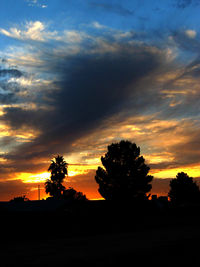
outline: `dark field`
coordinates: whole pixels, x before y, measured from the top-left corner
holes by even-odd
[[[84,205],[65,210],[54,212],[2,212],[1,223],[1,266],[78,266],[83,265],[88,266],[114,266],[118,264],[120,266],[141,266],[144,264],[155,266],[200,266],[200,255],[199,251],[200,245],[200,208],[193,208],[169,209],[162,211],[154,209],[150,207],[142,207],[135,209],[121,206],[100,204],[96,203]]]

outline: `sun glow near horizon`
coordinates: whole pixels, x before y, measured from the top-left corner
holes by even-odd
[[[95,174],[95,171],[99,165],[76,165],[70,164],[68,171],[68,176],[65,177],[64,184],[66,188],[72,187],[78,191],[80,191],[86,195],[88,199],[102,199],[102,198],[98,191],[98,187],[96,183],[94,178]],[[30,188],[25,195],[32,200],[37,199],[38,195],[38,185],[40,185],[41,195],[42,198],[45,199],[49,196],[45,193],[45,189],[44,184],[46,180],[50,178],[51,173],[46,171],[46,172],[29,173],[27,172],[20,173],[14,180],[20,180],[22,183]],[[191,167],[185,166],[181,168],[161,169],[150,169],[149,174],[154,176],[155,179],[172,179],[176,177],[177,173],[181,172],[185,172],[191,177],[195,178],[200,177],[200,166],[196,165]]]
[[[35,173],[23,172],[16,176],[18,177],[14,178],[20,180],[24,183],[45,183],[46,180],[50,178],[51,173],[49,172],[41,172]],[[68,174],[65,178],[69,177],[74,177],[74,176],[87,174],[90,170],[96,170],[98,166],[99,165],[78,165],[74,164],[76,165],[70,165],[70,167],[68,170]]]
[[[184,172],[186,173],[191,177],[195,178],[200,177],[200,165],[190,166],[185,166],[176,168],[160,169],[150,169],[150,170],[149,174],[153,175],[155,179],[156,178],[164,179],[169,178],[175,178],[178,172]],[[51,173],[49,172],[45,172],[33,173],[23,172],[25,173],[21,173],[14,179],[18,179],[20,180],[24,183],[45,183],[46,180],[50,178]],[[98,168],[99,164],[95,165],[70,165],[70,169],[68,171],[68,175],[64,178],[69,178],[68,182],[72,182],[74,177],[81,175],[83,176],[88,174],[90,171],[94,171]],[[91,177],[91,180],[95,178]],[[158,159],[158,163],[159,161],[161,159]]]
[[[183,172],[187,173],[190,177],[196,178],[200,177],[200,166],[198,165],[194,166],[190,166],[192,167],[185,166],[177,168],[174,168],[162,170],[151,170],[150,172],[154,177],[155,178],[165,179],[168,178],[175,178],[177,174],[178,173]]]

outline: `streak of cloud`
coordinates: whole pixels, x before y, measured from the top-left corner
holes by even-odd
[[[91,2],[90,5],[104,11],[115,13],[122,16],[132,16],[134,15],[134,11],[132,10],[130,10],[126,8],[119,4],[102,3],[96,2]]]

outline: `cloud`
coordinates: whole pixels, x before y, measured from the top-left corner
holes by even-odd
[[[173,146],[172,146],[171,150],[174,151],[174,154],[176,158],[176,161],[179,162],[179,165],[200,164],[200,143],[199,138],[200,130],[196,123],[199,121],[195,121],[189,125],[188,124],[188,128],[183,127],[182,131],[182,135],[185,136],[185,140]]]
[[[199,166],[200,160],[198,145],[198,138],[200,131],[198,125],[198,120],[187,119],[177,120],[178,119],[169,120],[166,115],[166,119],[159,119],[158,114],[152,114],[151,116],[147,115],[130,116],[125,119],[125,117],[108,118],[107,125],[103,125],[87,136],[80,139],[74,143],[74,147],[78,147],[77,154],[79,150],[88,152],[85,157],[85,162],[87,162],[92,156],[99,159],[106,151],[107,144],[118,141],[122,139],[127,139],[135,143],[141,147],[141,155],[143,155],[148,165],[150,166],[153,173],[156,172],[178,168],[185,168],[188,166]],[[159,173],[155,175],[159,178]]]
[[[103,3],[91,2],[90,5],[104,11],[115,13],[122,16],[130,16],[134,15],[134,11],[128,9],[119,4],[113,4]]]
[[[181,9],[185,9],[186,8],[192,4],[193,0],[176,0],[176,6]]]
[[[181,158],[179,145],[180,141],[186,144],[189,133],[182,129],[192,127],[191,122],[199,109],[198,101],[199,91],[198,84],[199,59],[190,62],[187,66],[176,62],[176,55],[171,55],[173,51],[172,46],[164,48],[137,40],[137,35],[114,31],[110,31],[110,36],[102,32],[102,36],[92,36],[86,33],[68,30],[55,34],[54,39],[45,39],[45,43],[35,39],[31,40],[31,47],[22,37],[23,51],[7,52],[7,62],[19,66],[16,73],[5,73],[8,77],[3,84],[12,95],[6,100],[10,105],[4,106],[0,120],[9,127],[9,134],[15,138],[7,138],[7,152],[1,155],[6,162],[6,167],[0,171],[4,173],[12,173],[47,170],[47,159],[58,153],[68,155],[73,152],[79,154],[82,149],[91,151],[90,156],[80,158],[86,162],[92,160],[92,156],[99,158],[106,149],[107,144],[122,138],[131,140],[142,146],[143,152],[148,157],[152,156],[151,165],[155,170],[159,168],[164,169],[175,166],[181,166],[186,163],[189,153],[182,154],[186,158]],[[183,31],[173,35],[173,45],[182,45],[181,41],[185,38],[194,44],[196,38],[189,38]],[[199,131],[196,127],[196,133],[191,135],[191,142],[195,139]],[[126,35],[126,41],[122,38],[116,38],[117,33]],[[49,31],[45,28],[43,33],[44,37]],[[24,133],[18,133],[18,129],[23,129]],[[72,47],[77,47],[71,54]],[[32,137],[24,134],[33,133]],[[186,123],[184,119],[188,119],[190,123]],[[187,162],[195,163],[194,159]],[[15,137],[21,135],[25,138]]]
[[[34,3],[32,4],[37,4],[38,0],[27,0],[27,2]]]
[[[191,6],[195,6],[193,7],[199,6],[200,2],[199,0],[175,0],[175,7],[182,9],[185,9],[190,7]]]
[[[190,59],[190,62],[184,66],[180,67],[178,72],[173,74],[171,79],[166,80],[162,87],[163,88],[162,92],[163,96],[169,104],[171,108],[165,110],[165,116],[169,118],[176,117],[180,119],[187,118],[191,118],[191,122],[195,117],[197,117],[200,111],[198,101],[200,94],[199,88],[200,60],[199,55],[195,56],[195,60]]]
[[[26,2],[27,2],[29,6],[34,7],[45,8],[49,7],[45,4],[41,4],[40,3],[39,4],[40,0],[26,0]]]
[[[189,54],[190,52],[190,57],[192,57],[191,52],[194,53],[199,54],[199,49],[200,45],[199,41],[196,37],[196,31],[188,29],[189,30],[181,31],[173,31],[170,36],[171,44],[181,50],[185,52],[184,53]]]
[[[18,78],[21,77],[23,75],[22,72],[16,69],[0,69],[0,78],[3,79],[1,78],[14,77]]]
[[[155,172],[157,177],[159,177],[159,172],[166,170],[172,170],[171,172],[176,169],[188,169],[192,171],[199,166],[200,162],[200,157],[199,148],[200,144],[198,138],[200,131],[198,124],[199,124],[199,118],[187,118],[189,119],[174,120],[170,127],[170,121],[165,121],[166,125],[169,124],[168,127],[163,125],[162,125],[161,121],[157,120],[157,127],[155,124],[154,127],[152,121],[143,126],[140,135],[136,137],[139,144],[141,143],[143,148],[147,146],[149,149],[145,153],[145,157],[154,174]],[[149,129],[149,133],[154,133],[152,138],[151,134],[146,134],[145,128]],[[157,139],[154,137],[157,136]]]
[[[81,33],[77,31],[73,30],[69,31],[70,30],[65,30],[63,36],[57,37],[57,40],[63,41],[64,42],[79,43],[86,37],[88,37],[83,33]]]
[[[95,21],[90,25],[95,28],[100,29],[106,28],[107,27],[101,24],[97,21]]]
[[[11,28],[8,30],[6,30],[2,28],[0,28],[0,33],[9,37],[18,39],[23,40],[27,40],[44,41],[47,39],[55,38],[56,34],[57,35],[56,31],[52,32],[50,32],[44,31],[46,27],[45,24],[40,21],[29,21],[31,22],[27,22],[24,29],[23,30],[15,28]]]
[[[21,98],[25,103],[33,98],[37,108],[32,109],[19,106],[4,107],[4,114],[0,119],[8,124],[10,128],[14,130],[22,128],[27,129],[33,129],[39,133],[35,139],[20,145],[4,156],[7,160],[12,160],[16,170],[21,170],[27,167],[26,162],[40,157],[45,157],[50,158],[53,153],[65,153],[72,150],[72,144],[79,138],[84,136],[93,131],[108,118],[120,112],[131,108],[132,112],[145,112],[161,101],[159,93],[152,90],[150,85],[157,70],[161,70],[166,54],[158,49],[148,46],[126,45],[122,43],[115,44],[115,49],[110,49],[112,43],[107,42],[108,46],[104,47],[99,50],[99,40],[96,42],[87,46],[77,54],[71,55],[67,52],[60,55],[56,53],[48,54],[48,50],[41,48],[39,55],[45,70],[46,68],[53,77],[55,72],[56,80],[46,86],[50,89],[37,91],[35,95],[28,98],[22,96]],[[40,108],[40,104],[46,106],[46,109]],[[148,102],[151,97],[152,101]]]
[[[0,68],[0,102],[1,104],[5,104],[16,103],[17,101],[16,93],[20,90],[19,89],[16,85],[17,84],[9,82],[9,80],[13,78],[16,79],[18,79],[22,77],[23,76],[23,72],[19,71],[18,69],[10,68]]]
[[[73,47],[77,44],[78,45],[83,41],[86,39],[93,39],[93,38],[84,32],[79,31],[75,30],[63,30],[65,31],[59,33],[55,30],[53,31],[49,31],[48,29],[48,25],[40,21],[29,21],[25,23],[25,26],[21,27],[13,28],[12,26],[9,30],[1,28],[0,29],[0,34],[2,34],[8,37],[20,40],[21,41],[29,43],[33,50],[35,49],[33,48],[40,48],[41,44],[42,43],[48,47],[49,46],[57,48],[58,44],[65,46],[64,48],[66,49],[66,44],[71,44],[71,53],[73,49],[76,51],[76,47]],[[24,53],[19,49],[19,53],[22,53],[24,57]],[[35,60],[33,55],[32,59],[30,60]],[[19,58],[19,55],[16,56]],[[33,52],[37,53],[37,51]],[[30,58],[26,59],[29,60]],[[97,26],[97,24],[94,25]],[[31,50],[31,48],[28,49]],[[13,54],[12,57],[14,57]],[[69,51],[69,46],[68,49]]]
[[[197,33],[195,32],[197,31],[189,29],[185,31],[185,34],[190,38],[195,38]]]

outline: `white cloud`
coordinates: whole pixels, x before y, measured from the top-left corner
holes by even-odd
[[[4,29],[0,28],[0,33],[9,37],[10,37],[22,40],[27,40],[44,41],[47,39],[54,39],[54,38],[57,34],[57,32],[55,31],[51,32],[49,31],[45,31],[46,27],[47,26],[43,23],[39,21],[29,21],[31,22],[27,22],[25,26],[25,29],[10,28],[9,31]]]
[[[28,2],[33,4],[37,4],[38,0],[27,0]]]
[[[67,43],[79,43],[86,38],[90,38],[89,37],[86,33],[73,30],[64,30],[63,32],[59,33],[56,31],[48,31],[47,29],[47,25],[40,21],[31,21],[26,23],[25,27],[21,29],[15,28],[11,28],[8,30],[1,28],[0,29],[0,33],[9,37],[21,40],[29,40],[40,41],[45,42],[43,41],[53,40],[62,42]]]
[[[21,31],[16,29],[17,28],[10,28],[10,31],[8,31],[4,29],[0,28],[0,33],[2,33],[4,35],[15,38],[19,39],[20,37]]]
[[[103,25],[96,21],[95,20],[92,24],[92,27],[99,29],[102,29],[106,27],[106,26]]]
[[[29,39],[38,40],[42,40],[40,41],[44,40],[43,35],[42,37],[42,32],[45,28],[44,24],[39,21],[35,21],[37,22],[29,22],[27,25],[27,29],[26,33],[24,30],[23,34],[25,38]]]
[[[45,4],[41,4],[40,5],[39,0],[25,0],[27,1],[29,6],[33,7],[46,8],[47,8],[47,5]]]
[[[185,31],[185,33],[187,36],[187,37],[191,38],[195,38],[197,34],[195,30],[194,30],[189,29]]]

